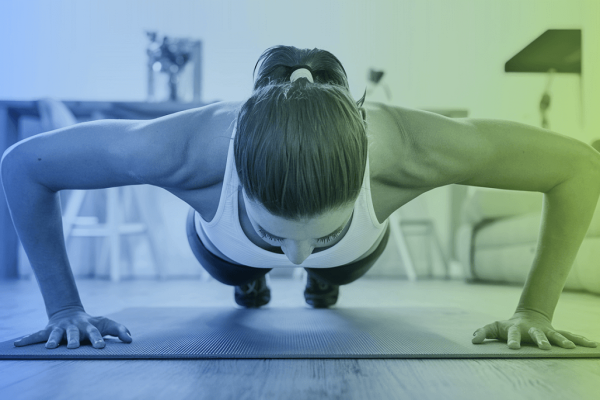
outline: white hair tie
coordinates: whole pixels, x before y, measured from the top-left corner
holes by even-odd
[[[292,73],[290,77],[290,81],[293,82],[298,79],[301,78],[307,78],[311,83],[315,83],[314,82],[311,72],[308,69],[304,68],[300,68],[298,69],[297,69]]]

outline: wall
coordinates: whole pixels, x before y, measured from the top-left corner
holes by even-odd
[[[301,3],[283,3],[279,1],[211,1],[105,0],[101,2],[23,0],[0,3],[0,52],[3,60],[0,67],[0,99],[33,99],[50,96],[66,100],[144,100],[146,95],[146,29],[177,37],[190,37],[204,40],[203,100],[242,100],[250,94],[253,68],[261,52],[269,46],[280,44],[327,49],[336,55],[346,67],[354,97],[359,99],[367,84],[366,71],[371,67],[387,71],[383,80],[392,90],[391,103],[417,108],[466,108],[471,117],[507,119],[539,126],[538,103],[546,82],[544,74],[507,74],[502,71],[505,62],[548,28],[582,28],[584,32],[583,82],[578,75],[562,74],[556,76],[552,86],[552,103],[549,115],[552,130],[587,142],[600,135],[600,114],[594,112],[600,103],[600,22],[598,0],[498,0],[340,1],[308,0]],[[422,196],[422,208],[436,220],[438,232],[447,253],[450,248],[449,188],[439,188]],[[382,92],[375,92],[370,100],[387,101]]]
[[[152,29],[178,37],[192,37],[204,40],[204,100],[245,99],[251,91],[253,65],[262,51],[275,44],[290,44],[299,47],[318,47],[332,51],[346,66],[354,96],[359,98],[366,85],[366,71],[370,66],[386,70],[385,80],[392,90],[394,103],[412,107],[466,107],[474,117],[505,118],[538,125],[537,105],[547,77],[542,74],[504,74],[503,63],[548,28],[587,28],[595,37],[584,36],[586,55],[597,49],[598,2],[590,0],[521,0],[483,1],[479,0],[391,1],[305,1],[301,7],[290,8],[274,1],[130,1],[110,0],[99,2],[25,0],[18,2],[3,2],[0,6],[0,33],[5,39],[2,44],[3,63],[0,78],[0,99],[32,99],[44,96],[88,100],[144,100],[146,93],[145,47],[148,41],[143,31]],[[579,77],[563,73],[555,79],[552,89],[554,95],[550,118],[554,130],[584,138],[581,116]],[[584,68],[596,85],[589,62]]]

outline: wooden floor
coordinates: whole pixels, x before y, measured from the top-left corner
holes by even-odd
[[[0,361],[0,398],[5,399],[147,399],[388,399],[600,399],[600,359],[422,360],[347,359],[301,360],[253,360],[109,361]],[[369,279],[365,277],[341,288],[337,307],[455,306],[491,314],[498,320],[510,318],[519,299],[522,287],[437,280],[417,281]],[[187,307],[225,306],[238,307],[233,300],[233,288],[213,281],[184,280],[111,282],[94,280],[77,280],[85,310],[92,315],[106,315],[128,307],[150,306]],[[40,330],[47,322],[41,295],[35,281],[0,282],[0,342]],[[600,341],[600,296],[587,293],[565,291],[562,295],[553,319],[553,327],[582,335],[594,341]],[[303,299],[304,281],[272,278],[270,282],[272,293],[271,305],[278,307],[308,307]]]

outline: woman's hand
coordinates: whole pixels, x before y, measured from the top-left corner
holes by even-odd
[[[72,349],[80,346],[80,340],[88,339],[94,348],[100,349],[105,347],[105,343],[103,339],[103,335],[109,335],[117,337],[122,341],[126,343],[131,343],[132,341],[129,330],[123,325],[104,317],[93,317],[89,315],[81,309],[66,309],[55,314],[50,318],[46,328],[38,332],[24,337],[14,342],[15,347],[19,347],[42,342],[47,341],[46,348],[51,349],[58,347],[66,334],[68,344],[67,348]]]
[[[474,344],[480,344],[486,339],[496,339],[506,341],[510,349],[519,349],[521,341],[527,342],[531,342],[538,345],[540,349],[547,350],[551,350],[551,344],[568,349],[576,348],[576,345],[587,347],[597,347],[597,343],[589,340],[581,336],[564,331],[558,331],[553,328],[549,319],[542,314],[534,311],[518,311],[508,320],[494,322],[476,330],[472,342]]]

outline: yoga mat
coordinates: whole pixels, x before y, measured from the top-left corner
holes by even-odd
[[[431,358],[600,358],[600,349],[580,347],[565,349],[554,346],[549,350],[541,350],[535,344],[521,343],[520,350],[510,350],[504,342],[486,339],[482,344],[471,344],[473,331],[499,318],[452,307],[350,308],[313,309],[309,308],[271,308],[248,309],[223,307],[219,308],[128,308],[107,317],[125,325],[132,332],[133,342],[128,345],[113,337],[105,337],[106,345],[104,349],[94,349],[89,343],[76,349],[67,349],[65,339],[58,348],[47,350],[44,343],[15,348],[12,341],[0,343],[0,359],[173,359],[320,358],[390,358],[394,359]],[[587,338],[595,341],[599,338]]]

